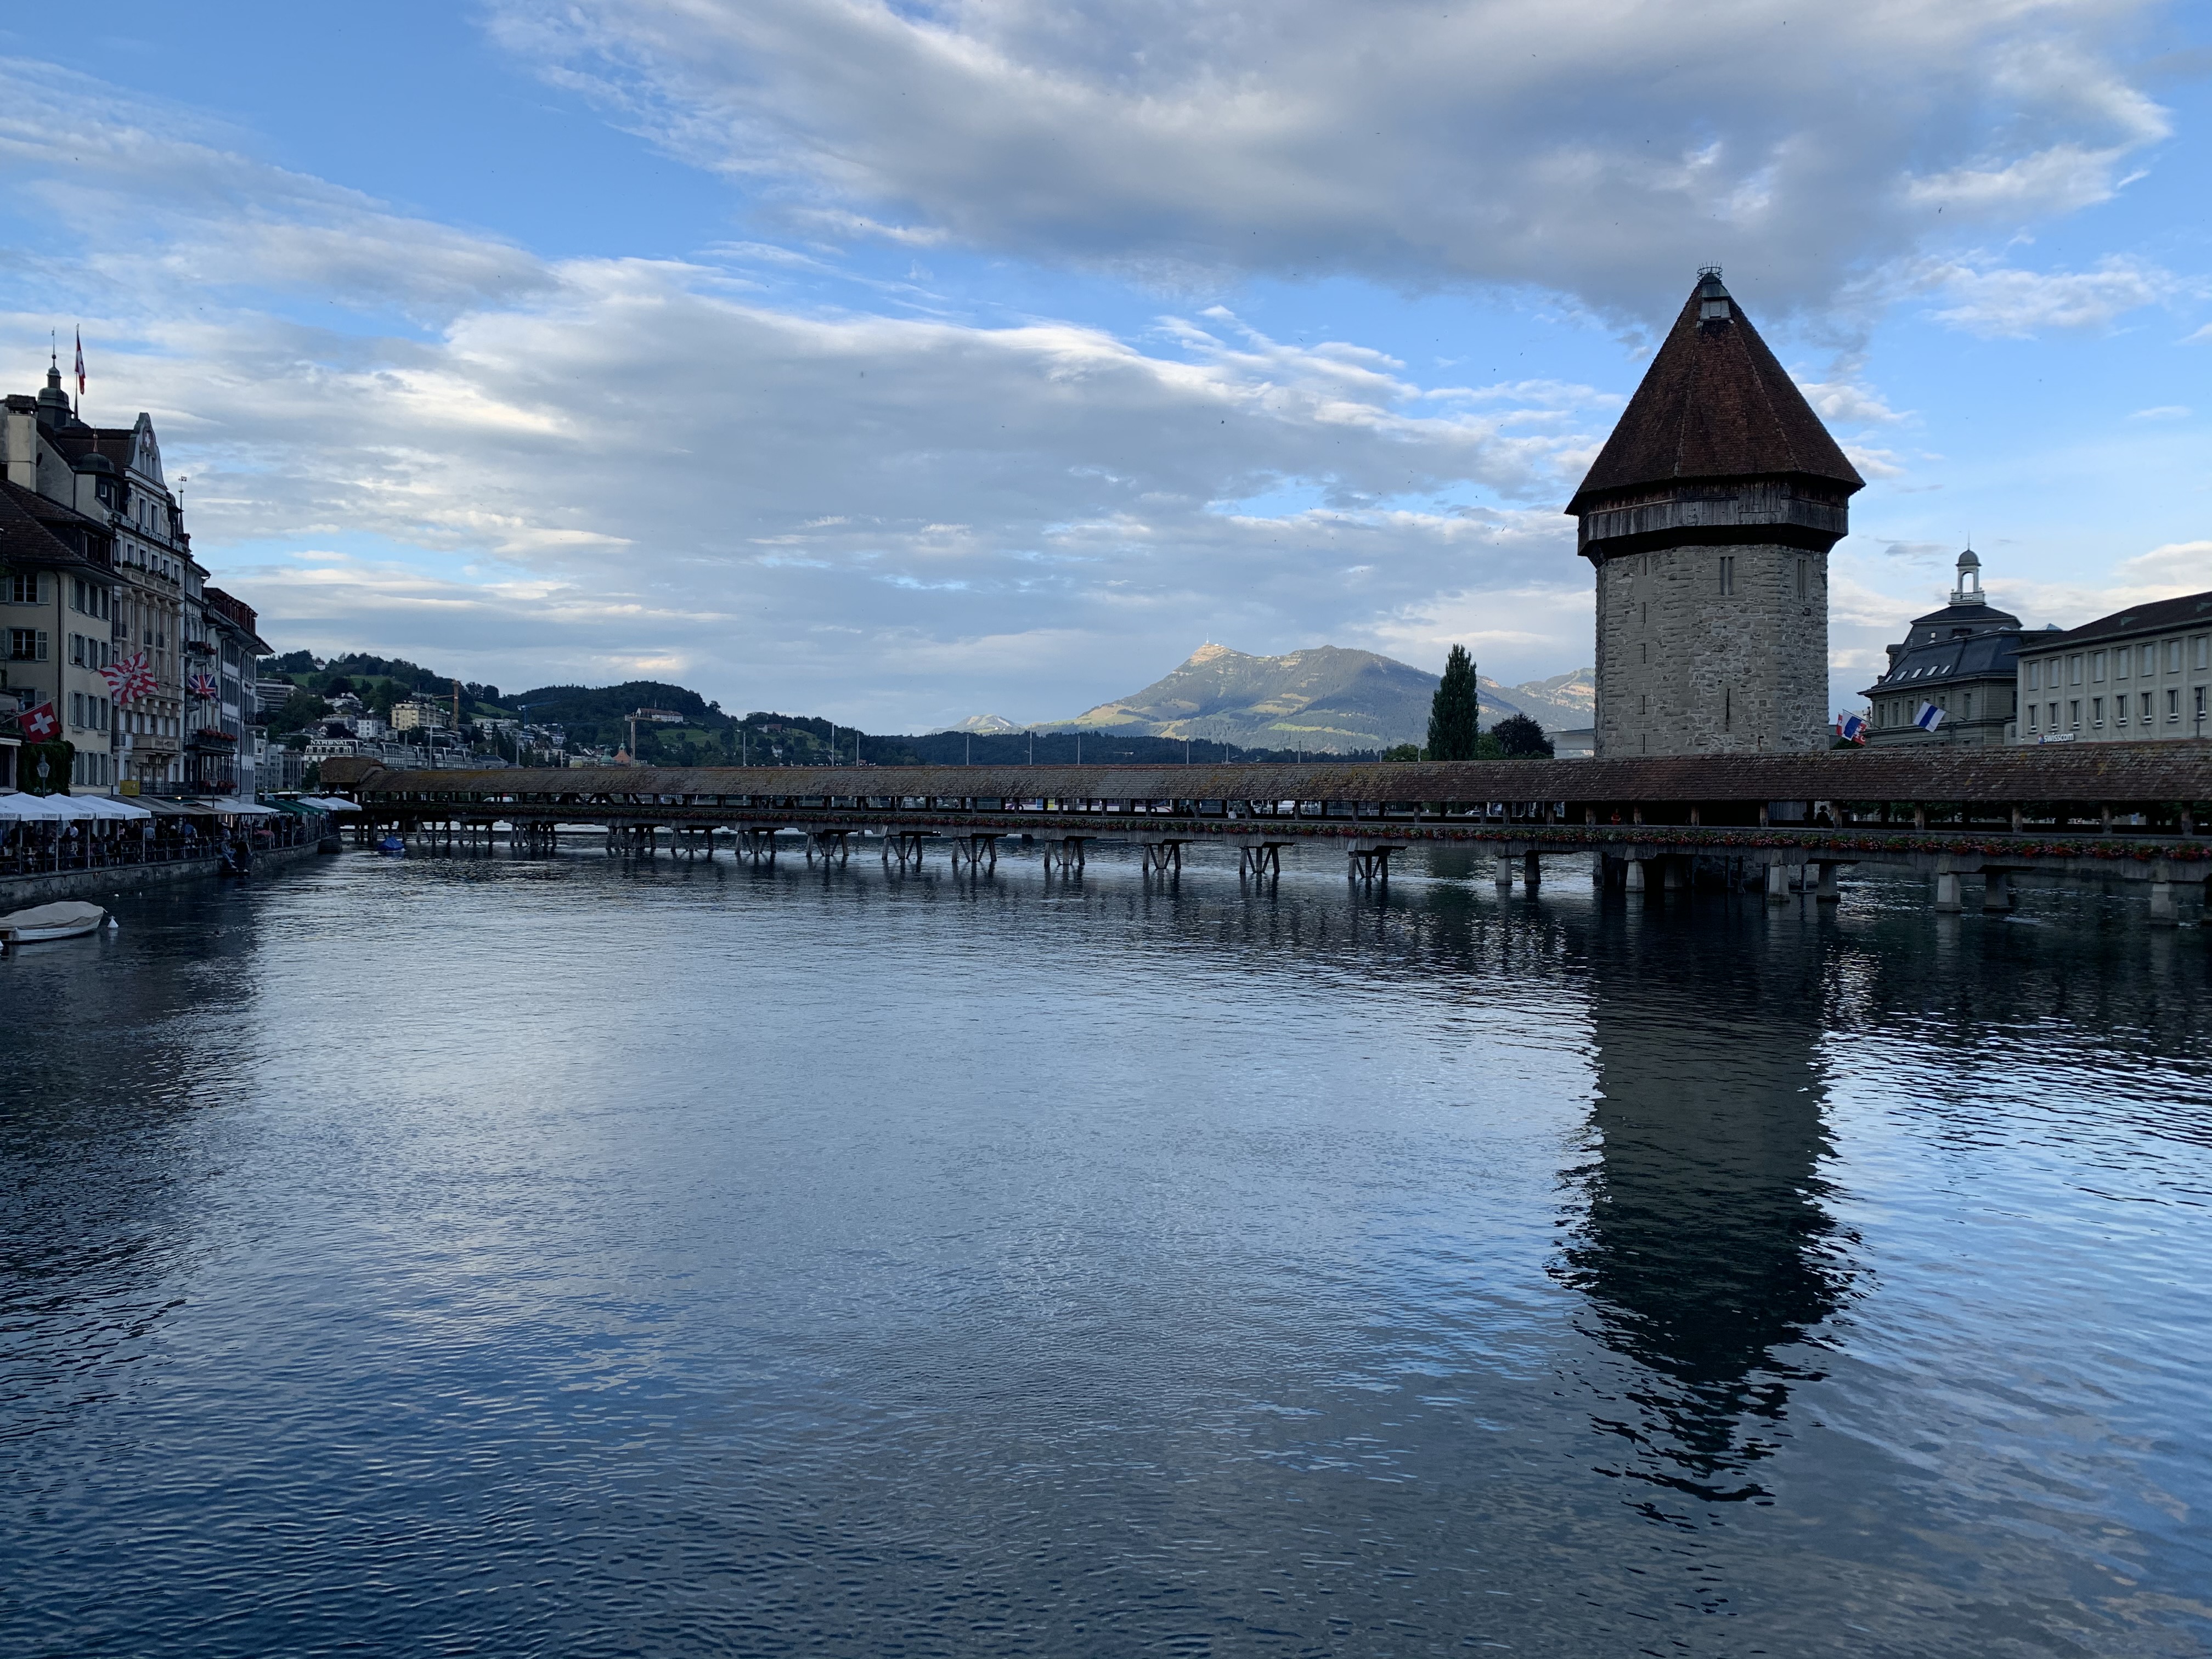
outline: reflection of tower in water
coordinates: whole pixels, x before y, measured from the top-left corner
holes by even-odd
[[[1596,1420],[1627,1446],[1617,1471],[1710,1503],[1761,1497],[1753,1466],[1772,1453],[1792,1382],[1809,1374],[1776,1351],[1796,1343],[1834,1310],[1846,1291],[1834,1224],[1821,1207],[1824,1089],[1818,1065],[1820,953],[1813,940],[1741,935],[1711,916],[1676,933],[1667,918],[1615,918],[1612,938],[1595,942],[1592,993],[1599,1091],[1591,1121],[1594,1160],[1576,1173],[1587,1195],[1588,1214],[1565,1251],[1565,1276],[1589,1297],[1597,1337],[1637,1367]]]

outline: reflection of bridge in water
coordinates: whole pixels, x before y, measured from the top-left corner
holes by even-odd
[[[1930,875],[1937,909],[1962,908],[1962,878],[1981,876],[1984,909],[2009,908],[2015,875],[2136,881],[2147,889],[2154,922],[2178,919],[2176,887],[2202,888],[2212,869],[2212,744],[2175,742],[2048,749],[1891,750],[1595,761],[1273,765],[524,769],[392,771],[358,759],[325,762],[321,785],[362,805],[360,832],[492,842],[501,825],[515,847],[544,848],[559,826],[599,827],[621,849],[649,854],[662,836],[710,852],[725,832],[739,853],[771,857],[777,833],[798,831],[812,854],[843,859],[855,837],[880,837],[884,856],[909,861],[943,844],[957,861],[988,864],[1006,836],[1042,842],[1053,864],[1079,866],[1086,845],[1108,840],[1139,845],[1148,871],[1174,872],[1192,844],[1235,845],[1245,872],[1273,874],[1286,847],[1340,848],[1355,875],[1383,879],[1395,852],[1436,842],[1479,845],[1496,854],[1498,881],[1539,884],[1546,855],[1595,855],[1602,879],[1618,886],[1761,885],[1777,901],[1806,890],[1832,900],[1839,868],[1887,864]]]

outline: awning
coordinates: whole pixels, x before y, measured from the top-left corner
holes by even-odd
[[[326,811],[318,805],[304,799],[295,799],[277,797],[264,804],[282,812],[308,818],[321,818],[328,816]]]
[[[299,798],[301,804],[330,812],[346,812],[357,811],[361,809],[356,802],[337,798],[318,796],[303,796]]]
[[[271,817],[278,815],[272,808],[237,798],[212,798],[207,804],[213,811],[226,817]]]
[[[91,816],[115,819],[144,820],[152,817],[152,813],[144,806],[114,798],[98,796],[71,797],[76,805],[91,809]]]
[[[173,817],[196,819],[214,817],[217,815],[210,808],[197,802],[153,798],[142,798],[143,804],[158,817]]]
[[[61,794],[40,795],[18,792],[0,795],[0,821],[57,823],[87,820],[101,815],[88,808],[80,799]]]

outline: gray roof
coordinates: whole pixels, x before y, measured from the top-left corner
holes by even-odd
[[[2031,636],[2027,647],[2036,652],[2069,648],[2087,644],[2212,625],[2212,591],[2130,607],[2062,633],[2044,633]]]
[[[2013,680],[2022,635],[2018,617],[1985,605],[1952,605],[1913,620],[1903,645],[1893,648],[1890,667],[1863,696],[1889,696],[1985,681]]]

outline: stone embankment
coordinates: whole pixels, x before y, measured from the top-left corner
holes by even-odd
[[[0,915],[45,903],[70,900],[96,901],[157,884],[216,878],[220,860],[210,856],[175,861],[138,865],[118,865],[49,873],[0,877]],[[255,854],[254,867],[257,875],[315,856],[316,848],[313,843],[276,848]]]

